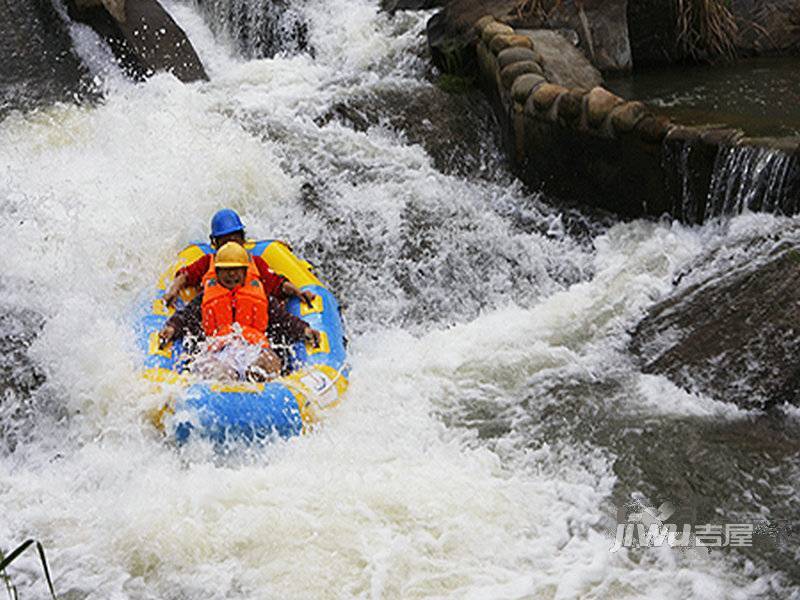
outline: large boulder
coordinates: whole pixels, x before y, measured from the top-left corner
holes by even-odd
[[[754,258],[736,267],[683,289],[657,305],[637,327],[632,338],[631,349],[640,358],[644,372],[662,374],[687,389],[747,408],[760,408],[784,402],[796,403],[800,398],[800,312],[800,246],[795,243],[781,245],[765,258]]]
[[[28,2],[0,2],[0,117],[8,110],[16,108],[28,108],[48,102],[68,100],[88,92],[91,78],[82,62],[72,49],[72,43],[63,20],[49,0],[32,0]]]
[[[626,15],[628,0],[564,0],[557,3],[542,21],[542,25],[551,28],[567,28],[576,32],[579,38],[579,45],[597,68],[603,71],[627,71],[633,68]],[[533,17],[533,26],[539,20]],[[520,24],[527,19],[523,17]]]
[[[121,3],[108,0],[102,3],[92,0],[73,0],[69,5],[70,17],[90,25],[107,42],[127,74],[136,79],[142,79],[160,71],[168,71],[184,82],[208,79],[204,67],[184,32],[156,0],[138,0]]]
[[[446,5],[446,0],[381,0],[381,7],[388,12],[393,13],[399,10],[427,10],[440,7]]]
[[[590,89],[602,83],[602,77],[599,72],[575,46],[570,41],[557,31],[541,30],[518,30],[519,33],[523,33],[532,39],[534,47],[539,55],[539,60],[543,68],[546,79],[551,82],[569,88],[583,88]]]
[[[345,103],[339,103],[315,120],[321,126],[336,121],[360,131],[365,131],[372,127],[391,127],[402,132],[408,143],[421,145],[431,158],[435,167],[445,173],[466,177],[497,176],[499,158],[495,150],[499,143],[499,135],[491,109],[485,96],[479,90],[472,88],[449,93],[439,87],[429,86],[413,88],[385,86],[378,92],[351,98]]]

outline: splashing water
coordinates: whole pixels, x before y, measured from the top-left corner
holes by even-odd
[[[216,41],[193,5],[167,3],[208,66],[212,81],[186,86],[163,74],[138,87],[114,80],[103,103],[94,107],[57,106],[29,114],[14,113],[0,123],[0,254],[9,257],[1,280],[5,303],[40,317],[26,355],[47,378],[28,394],[37,411],[26,411],[24,442],[0,457],[0,543],[35,536],[45,542],[58,589],[77,598],[477,597],[747,597],[783,587],[778,575],[717,555],[688,556],[669,552],[611,553],[610,522],[602,509],[618,484],[616,449],[585,430],[590,424],[640,418],[741,419],[741,413],[723,403],[688,396],[656,377],[639,375],[624,356],[625,331],[655,299],[670,291],[672,278],[711,244],[764,235],[785,225],[780,219],[739,218],[734,226],[699,229],[640,222],[613,226],[588,244],[565,233],[556,211],[508,180],[500,163],[496,181],[439,172],[424,148],[384,121],[359,130],[337,120],[319,120],[332,106],[357,96],[427,88],[419,55],[425,16],[402,13],[391,19],[366,0],[307,1],[301,7],[316,54],[260,60],[239,59]],[[131,308],[171,256],[189,240],[206,238],[209,216],[223,204],[240,211],[252,237],[285,237],[314,262],[345,305],[352,334],[352,385],[345,402],[316,434],[220,459],[200,444],[177,453],[143,422],[143,411],[162,402],[138,378]],[[22,559],[13,575],[24,598],[37,595],[36,567]],[[3,423],[14,428],[21,417],[2,412]]]
[[[233,43],[243,55],[249,58],[257,58],[272,57],[279,53],[292,54],[308,49],[308,27],[302,14],[289,3],[282,0],[207,0],[200,3],[200,8],[216,34]]]

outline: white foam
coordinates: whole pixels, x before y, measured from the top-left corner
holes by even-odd
[[[403,15],[398,26],[368,1],[307,3],[317,55],[244,62],[213,42],[190,7],[168,4],[195,39],[213,81],[185,86],[166,74],[139,85],[111,86],[104,102],[93,108],[60,107],[0,122],[0,254],[15,258],[3,266],[3,299],[44,313],[48,319],[31,352],[49,378],[41,393],[57,398],[69,418],[41,425],[37,440],[0,459],[0,540],[5,546],[33,535],[45,542],[59,592],[84,591],[88,598],[461,597],[621,596],[630,597],[744,597],[756,588],[721,559],[646,553],[641,560],[611,551],[599,510],[615,483],[612,455],[548,440],[532,449],[521,439],[481,441],[473,431],[445,424],[471,392],[500,409],[517,404],[531,377],[575,372],[590,379],[621,366],[619,333],[655,299],[667,293],[677,270],[702,251],[704,233],[695,229],[637,222],[613,227],[591,253],[569,240],[518,230],[494,205],[528,202],[531,211],[541,210],[519,188],[469,181],[437,173],[426,153],[386,127],[357,132],[335,123],[320,127],[312,121],[336,101],[379,84],[385,74],[418,86],[413,61],[401,64],[403,52],[418,44],[425,16]],[[287,233],[300,244],[362,237],[369,246],[354,266],[341,257],[345,293],[361,322],[351,348],[352,388],[320,432],[251,454],[218,461],[202,446],[179,453],[162,443],[142,415],[160,402],[139,379],[130,319],[137,294],[150,286],[169,257],[189,239],[205,239],[209,216],[223,204],[238,209],[255,237]],[[412,259],[397,252],[405,213],[412,208],[435,216],[435,252]],[[421,328],[404,325],[409,306],[469,301],[452,328],[446,319]],[[300,163],[326,182],[324,202],[339,224],[304,209],[298,191],[302,181]],[[631,377],[630,411],[664,413],[659,380]],[[428,270],[411,278],[426,292],[420,299],[399,291],[392,268],[420,263]],[[706,414],[711,408],[670,391],[670,414]],[[595,275],[567,288],[552,275],[555,264]],[[23,597],[35,595],[41,581],[12,570]],[[453,290],[479,290],[482,299],[460,298]],[[483,313],[467,317],[483,301]]]

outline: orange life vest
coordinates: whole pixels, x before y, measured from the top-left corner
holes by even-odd
[[[229,291],[219,283],[213,261],[203,280],[202,323],[205,334],[209,338],[229,335],[233,330],[234,322],[241,326],[243,338],[252,344],[269,347],[266,332],[268,321],[268,300],[260,280],[260,274],[251,259],[244,284]]]

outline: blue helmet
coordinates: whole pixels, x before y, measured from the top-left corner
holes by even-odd
[[[211,238],[217,238],[232,233],[245,230],[239,216],[234,210],[226,208],[218,211],[213,217],[211,221]]]

